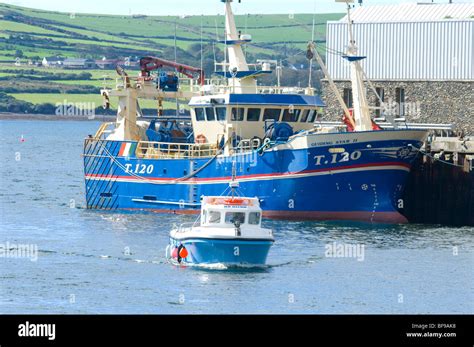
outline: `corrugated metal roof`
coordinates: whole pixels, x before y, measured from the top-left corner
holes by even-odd
[[[359,54],[368,57],[361,63],[370,79],[391,80],[474,80],[474,20],[464,20],[404,22],[370,23],[355,23],[353,27],[354,38],[359,49]],[[344,53],[348,42],[347,24],[339,22],[332,22],[327,24],[327,47]],[[331,77],[337,80],[349,78],[349,67],[344,59],[328,51],[327,58],[327,64]]]
[[[351,19],[356,23],[383,22],[402,22],[425,21],[433,21],[453,19],[467,19],[474,18],[474,3],[459,3],[445,4],[423,3],[404,3],[395,5],[380,5],[356,7],[351,13]],[[347,21],[347,16],[338,21]]]

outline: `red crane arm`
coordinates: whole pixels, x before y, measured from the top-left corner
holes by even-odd
[[[199,83],[204,84],[204,71],[201,69],[186,65],[170,61],[155,57],[141,57],[140,62],[141,75],[144,76],[148,75],[150,71],[156,70],[165,66],[175,68],[177,72],[181,73],[185,75],[190,78],[193,78],[195,73],[199,73]]]

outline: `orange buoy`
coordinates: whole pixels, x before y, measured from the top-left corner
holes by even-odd
[[[179,252],[180,259],[181,258],[186,258],[188,256],[188,252],[187,249],[183,246]]]
[[[227,199],[224,201],[226,204],[233,205],[239,205],[243,204],[245,200],[241,198],[229,198],[231,199]]]

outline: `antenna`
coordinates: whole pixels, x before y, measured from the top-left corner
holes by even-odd
[[[239,184],[236,180],[236,163],[235,158],[232,162],[232,177],[230,183],[229,181],[229,186],[231,190],[231,195],[233,198],[236,194],[235,190],[239,188]]]
[[[200,65],[202,71],[203,69],[203,15],[201,15],[200,30],[200,58],[201,60]]]
[[[175,18],[175,22],[174,41],[174,60],[176,64],[177,62],[177,18],[179,17],[177,17]],[[177,96],[175,100],[176,106],[176,111],[175,113],[176,117],[179,117],[179,103],[178,98]]]
[[[218,30],[217,17],[215,20],[215,25],[216,37],[216,41],[219,41],[219,34]]]
[[[174,40],[174,58],[175,64],[177,61],[177,18],[176,16],[175,20]]]
[[[315,30],[315,22],[316,4],[316,0],[314,3],[313,19],[312,24],[312,37],[311,42],[314,42]],[[312,86],[312,69],[313,59],[310,59],[309,66],[309,73],[308,88],[310,89]]]

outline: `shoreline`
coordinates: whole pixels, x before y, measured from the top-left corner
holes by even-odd
[[[63,116],[51,114],[26,114],[20,113],[0,112],[0,120],[35,120],[56,121],[60,120],[65,121],[113,121],[117,118],[114,114],[113,116],[107,115],[97,115],[93,117],[95,118],[90,119],[86,116]]]

